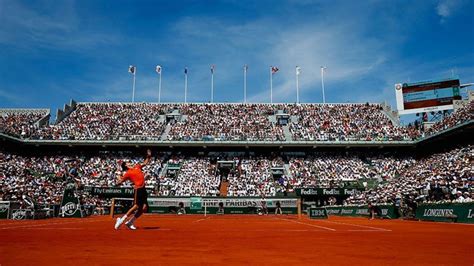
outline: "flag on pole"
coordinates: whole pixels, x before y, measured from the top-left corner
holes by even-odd
[[[159,65],[157,65],[156,68],[156,72],[159,74],[161,74],[162,67]]]
[[[272,66],[271,69],[272,74],[274,74],[279,71],[279,68],[277,67]]]
[[[130,73],[134,75],[135,75],[136,69],[136,67],[132,65],[130,65],[128,71]]]
[[[210,69],[212,74],[214,74],[215,66],[216,65],[211,65],[211,68]]]
[[[184,71],[184,75],[185,73],[187,76],[188,71],[187,67],[185,67]]]
[[[301,73],[301,68],[298,66],[296,66],[296,75],[298,75],[298,77]]]

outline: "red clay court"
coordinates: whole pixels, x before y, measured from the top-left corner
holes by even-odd
[[[74,265],[142,265],[221,264],[272,265],[276,264],[297,265],[468,265],[474,264],[474,225],[394,220],[370,220],[363,218],[331,217],[327,220],[311,220],[305,217],[299,219],[295,216],[258,216],[248,215],[202,216],[146,215],[136,222],[139,230],[131,231],[124,227],[117,231],[113,229],[114,221],[108,217],[92,217],[80,219],[61,219],[14,221],[8,220],[0,221],[0,230],[2,237],[0,248],[0,265],[49,265],[53,264]]]

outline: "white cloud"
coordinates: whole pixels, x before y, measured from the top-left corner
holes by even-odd
[[[257,93],[250,91],[249,96],[249,101],[256,102],[269,102],[269,81],[268,66],[273,65],[279,66],[280,70],[274,77],[274,101],[295,101],[295,65],[301,66],[303,72],[300,78],[300,92],[320,90],[320,65],[328,66],[327,74],[328,80],[334,82],[372,74],[380,64],[384,64],[389,56],[390,42],[361,35],[361,29],[365,28],[364,20],[335,24],[303,21],[295,24],[290,23],[284,24],[272,19],[262,18],[244,22],[232,22],[205,17],[186,17],[177,22],[174,29],[178,46],[182,47],[181,54],[194,60],[217,63],[219,73],[223,83],[237,83],[236,89],[241,90],[241,64],[250,64],[249,75],[258,75],[259,80],[255,82],[249,81],[249,89],[258,89]],[[207,72],[200,79],[206,79]]]
[[[0,89],[0,99],[2,99],[2,102],[6,102],[12,104],[17,104],[24,103],[24,97],[20,97],[16,94],[5,90]]]
[[[99,45],[117,42],[120,38],[116,34],[92,31],[81,27],[81,20],[78,15],[75,8],[75,3],[71,1],[62,1],[57,4],[43,2],[41,11],[38,10],[31,6],[23,5],[18,1],[13,1],[5,0],[0,2],[0,43],[12,45],[18,47],[31,49],[40,47],[45,48],[68,49],[87,49]]]
[[[443,23],[446,19],[450,17],[462,6],[463,2],[462,0],[440,0],[437,5],[436,8],[437,13],[441,18],[441,23]]]
[[[321,93],[321,85],[320,66],[326,66],[326,82],[335,82],[349,80],[358,76],[371,75],[377,66],[384,63],[387,56],[380,41],[361,38],[352,27],[347,25],[327,27],[323,25],[302,25],[297,29],[288,29],[279,33],[279,37],[267,53],[262,56],[265,62],[274,62],[282,70],[275,75],[274,90],[274,101],[296,101],[295,82],[295,65],[302,67],[302,73],[299,80],[301,93],[308,91],[319,94]],[[253,96],[251,101],[268,101],[268,91]],[[337,93],[337,89],[333,88],[332,93]]]

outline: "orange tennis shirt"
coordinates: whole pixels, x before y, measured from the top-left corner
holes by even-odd
[[[144,173],[142,172],[142,168],[140,164],[136,164],[135,167],[132,168],[126,171],[125,175],[123,176],[123,180],[129,180],[134,184],[134,188],[136,189],[144,187],[145,183]]]

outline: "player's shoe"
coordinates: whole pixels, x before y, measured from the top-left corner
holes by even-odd
[[[119,218],[117,218],[116,221],[114,228],[117,230],[122,224],[124,220],[125,219]]]
[[[124,224],[131,230],[136,230],[137,229],[134,225],[133,223],[128,223],[128,222]]]

